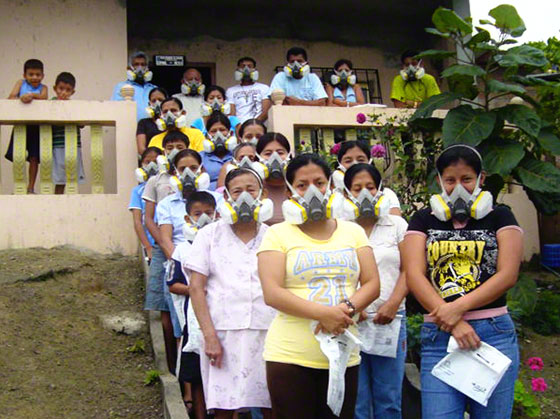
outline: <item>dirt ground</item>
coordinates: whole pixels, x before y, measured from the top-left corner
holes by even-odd
[[[142,312],[144,285],[141,267],[136,258],[117,256],[104,256],[83,253],[76,249],[61,248],[57,249],[31,249],[12,251],[0,251],[0,387],[0,418],[163,418],[159,384],[148,386],[144,384],[147,371],[154,369],[150,340],[146,327],[140,335],[134,337],[117,334],[102,328],[98,315],[130,311]],[[136,346],[145,348],[144,352],[129,350]]]

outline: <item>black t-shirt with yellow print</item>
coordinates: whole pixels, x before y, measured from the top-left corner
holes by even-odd
[[[421,210],[414,214],[409,224],[408,232],[420,232],[426,234],[426,252],[428,269],[427,276],[438,293],[446,302],[450,302],[474,290],[495,274],[497,267],[498,246],[497,239],[497,234],[500,230],[509,226],[519,226],[511,210],[504,206],[498,206],[485,217],[479,220],[469,219],[467,225],[460,229],[455,229],[451,221],[442,222],[434,216],[429,208]],[[477,309],[485,309],[506,306],[506,295],[504,294],[491,303]]]

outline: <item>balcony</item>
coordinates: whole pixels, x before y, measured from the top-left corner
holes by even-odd
[[[0,248],[50,247],[68,244],[91,249],[103,253],[119,252],[125,254],[133,254],[137,248],[137,241],[132,228],[131,218],[127,210],[131,190],[136,184],[133,174],[137,166],[135,142],[136,108],[134,102],[84,101],[36,101],[26,106],[17,100],[0,100],[1,149],[2,153],[0,168],[2,210],[0,216]],[[51,125],[65,125],[68,133],[76,132],[77,126],[83,126],[81,138],[86,181],[85,185],[78,185],[76,173],[77,139],[75,135],[66,135],[66,150],[67,183],[65,195],[53,195],[53,184],[51,179],[52,149]],[[24,124],[40,124],[40,154],[41,162],[35,190],[38,195],[26,194],[25,129]],[[8,125],[14,125],[14,164],[3,158],[12,130]]]

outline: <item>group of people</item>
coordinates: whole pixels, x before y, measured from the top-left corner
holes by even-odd
[[[137,174],[140,184],[134,189],[131,204],[136,230],[151,265],[145,309],[161,311],[168,365],[182,385],[185,404],[193,417],[205,418],[209,411],[217,418],[232,418],[236,412],[250,409],[254,417],[277,418],[400,418],[406,350],[406,297],[410,290],[426,311],[422,335],[422,409],[425,418],[461,418],[468,404],[474,418],[504,418],[512,411],[515,380],[519,363],[515,329],[506,309],[505,292],[515,284],[521,258],[522,234],[512,213],[505,207],[493,207],[492,195],[482,189],[485,177],[479,152],[466,144],[448,147],[437,159],[436,167],[442,192],[432,197],[429,208],[419,210],[408,223],[402,218],[398,196],[390,189],[371,161],[369,146],[359,141],[344,141],[339,148],[336,171],[316,154],[295,154],[289,141],[280,133],[268,132],[261,120],[251,117],[239,125],[237,137],[233,135],[231,119],[222,112],[214,110],[206,120],[201,152],[186,130],[168,123],[159,143],[154,136],[143,152]],[[485,408],[431,375],[431,370],[446,354],[451,335],[463,350],[477,349],[483,340],[513,360]],[[174,97],[161,100],[162,113],[172,112],[177,119],[182,117],[182,103]],[[332,375],[342,366],[337,389]],[[380,329],[385,334],[382,342],[374,336]],[[328,348],[339,354],[334,359]]]

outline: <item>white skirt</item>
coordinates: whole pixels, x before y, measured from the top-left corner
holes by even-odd
[[[200,359],[201,372],[207,409],[214,409],[235,410],[245,408],[271,408],[271,403],[267,385],[265,363],[263,356],[264,342],[267,331],[263,330],[243,329],[245,330],[216,331],[224,352],[220,369],[211,365],[207,356],[202,352]]]

